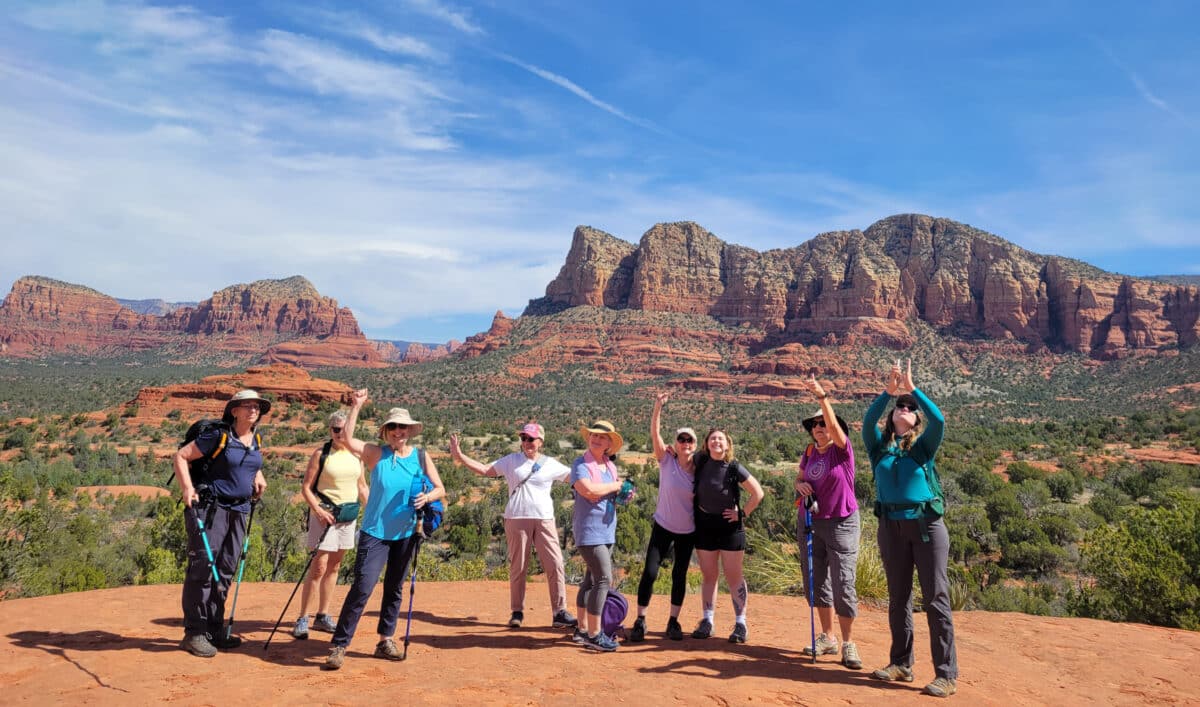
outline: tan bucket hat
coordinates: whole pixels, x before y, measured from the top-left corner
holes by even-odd
[[[610,439],[610,447],[608,451],[608,455],[615,455],[623,448],[624,442],[623,437],[617,432],[615,427],[611,422],[604,420],[597,420],[589,426],[581,427],[580,432],[586,441],[589,435],[593,433],[607,435]]]
[[[387,418],[380,424],[379,433],[381,438],[383,438],[385,427],[390,424],[398,424],[405,425],[411,430],[408,436],[411,438],[420,434],[423,430],[423,423],[417,421],[412,418],[407,409],[398,407],[389,409]]]
[[[232,422],[233,419],[231,411],[233,407],[242,402],[247,401],[258,401],[260,408],[260,419],[266,415],[271,409],[271,401],[260,396],[255,390],[249,389],[243,389],[235,393],[226,404],[223,413],[222,419],[227,422]]]

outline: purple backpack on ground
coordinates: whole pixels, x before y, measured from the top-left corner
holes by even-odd
[[[624,637],[624,628],[623,624],[628,612],[628,603],[625,597],[616,590],[610,589],[604,603],[601,615],[601,630],[607,636],[615,638],[619,634]]]

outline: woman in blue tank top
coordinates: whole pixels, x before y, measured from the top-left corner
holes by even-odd
[[[425,451],[411,446],[410,440],[420,434],[424,426],[402,408],[392,408],[380,430],[383,446],[357,440],[353,435],[358,414],[367,399],[367,389],[353,392],[350,414],[343,432],[348,448],[361,458],[365,467],[371,469],[369,493],[358,540],[353,582],[342,608],[332,640],[333,647],[323,667],[332,670],[340,669],[362,613],[379,578],[386,567],[375,657],[399,661],[403,655],[393,639],[402,602],[403,583],[408,566],[420,545],[421,537],[417,531],[421,510],[428,504],[445,496],[445,491],[434,464]]]

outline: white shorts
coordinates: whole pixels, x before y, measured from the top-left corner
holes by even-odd
[[[357,520],[334,524],[325,534],[325,525],[315,514],[309,513],[307,546],[310,551],[315,548],[321,551],[332,552],[351,549],[355,548]],[[320,540],[320,547],[316,546]],[[324,532],[324,540],[321,539]]]

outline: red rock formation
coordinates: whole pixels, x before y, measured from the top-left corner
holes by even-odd
[[[182,357],[225,354],[245,360],[286,361],[312,366],[378,366],[383,361],[364,337],[350,309],[338,307],[336,300],[322,296],[302,276],[227,287],[195,307],[184,307],[160,316],[136,313],[107,296],[85,287],[38,277],[26,277],[18,280],[0,308],[0,341],[11,355],[36,355],[67,351],[106,354],[165,347]]]
[[[1158,351],[1200,340],[1200,287],[1118,277],[1070,259],[1034,254],[993,235],[953,221],[918,215],[901,215],[882,220],[864,231],[824,233],[795,248],[762,253],[725,243],[694,223],[658,224],[645,233],[637,247],[592,228],[578,227],[566,262],[542,299],[532,300],[525,314],[546,314],[581,305],[706,315],[728,324],[763,331],[760,347],[796,342],[824,345],[855,342],[905,348],[914,343],[906,322],[921,319],[943,335],[1014,341],[1111,357],[1126,351]]]

